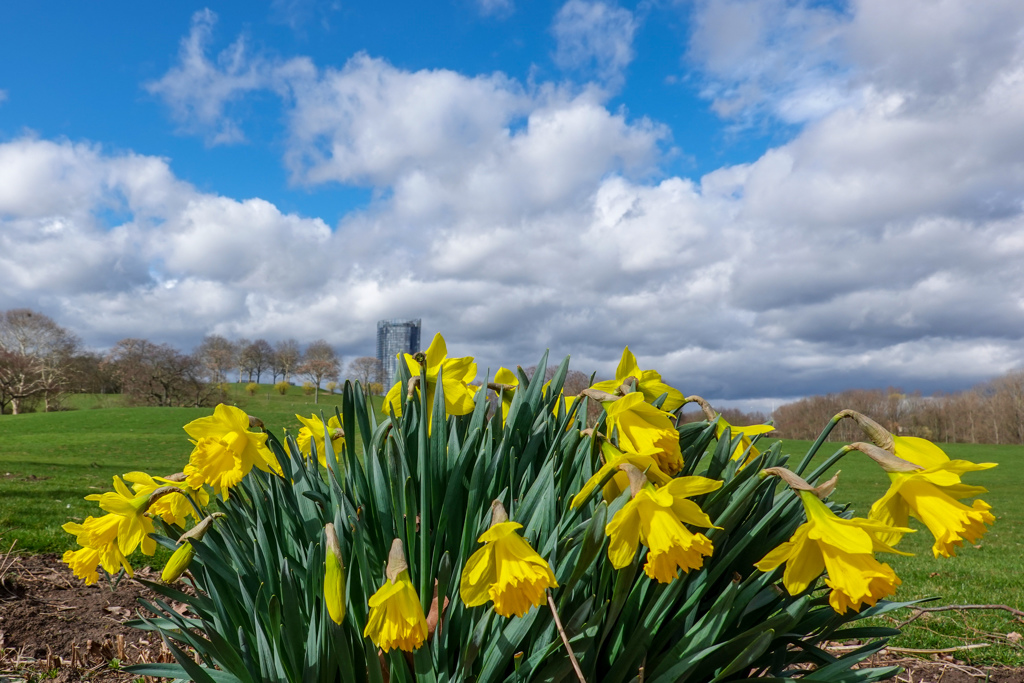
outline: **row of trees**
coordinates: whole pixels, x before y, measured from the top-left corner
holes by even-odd
[[[315,401],[323,385],[341,378],[342,359],[325,339],[312,342],[304,350],[294,338],[272,344],[263,339],[231,341],[220,335],[208,335],[192,353],[185,353],[172,346],[136,338],[121,339],[106,354],[84,349],[78,337],[41,313],[25,309],[0,311],[0,414],[8,411],[14,414],[41,409],[47,411],[61,409],[61,398],[68,393],[123,393],[133,405],[196,406],[213,404],[225,398],[222,385],[234,379],[260,382],[264,377],[290,382],[296,375],[314,385]],[[379,391],[383,368],[376,358],[362,356],[349,363],[349,377]]]
[[[966,391],[922,397],[920,393],[908,394],[899,389],[873,390],[855,390],[806,398],[777,408],[774,417],[778,435],[784,438],[801,439],[815,439],[829,419],[843,408],[850,408],[871,416],[896,435],[917,436],[940,442],[956,442],[1024,445],[1024,372],[1018,369]],[[859,429],[848,421],[842,421],[832,433],[829,439],[841,441],[863,440]]]

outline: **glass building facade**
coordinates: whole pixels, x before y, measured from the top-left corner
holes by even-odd
[[[393,385],[398,375],[399,354],[407,353],[412,354],[420,351],[421,333],[421,319],[403,320],[393,320],[378,320],[377,327],[377,357],[383,369],[385,392]]]

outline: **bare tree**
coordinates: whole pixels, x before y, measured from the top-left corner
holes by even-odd
[[[341,359],[327,342],[321,339],[313,342],[308,346],[302,364],[298,367],[298,371],[308,378],[315,386],[315,403],[318,403],[318,396],[321,382],[325,380],[337,380],[340,374]]]
[[[252,375],[255,374],[257,383],[259,383],[262,373],[271,368],[274,358],[274,349],[265,339],[257,339],[244,347],[241,352],[242,362],[249,374],[249,380],[252,381]]]
[[[205,381],[203,367],[195,356],[185,355],[167,344],[155,344],[147,340],[130,338],[119,341],[108,355],[107,360],[122,384],[123,392],[131,402],[146,405],[169,406],[202,406],[215,402],[219,397],[215,386]]]
[[[24,411],[27,401],[38,395],[42,389],[34,360],[28,356],[0,348],[0,415],[6,410],[7,403],[12,405],[12,414],[16,415]]]
[[[283,380],[287,382],[291,374],[295,371],[301,360],[301,352],[298,342],[294,339],[287,339],[277,343],[274,348],[273,368],[274,378],[281,376]]]
[[[243,374],[248,373],[248,378],[251,382],[251,368],[246,366],[246,359],[243,352],[250,344],[249,340],[245,338],[241,338],[234,342],[235,348],[235,360],[238,370],[238,383],[242,382]]]
[[[227,382],[228,373],[235,368],[237,349],[233,343],[221,335],[213,334],[204,337],[202,341],[193,353],[207,373],[210,380],[215,383]]]
[[[379,384],[383,384],[383,366],[380,360],[375,357],[359,357],[350,362],[348,369],[348,373],[351,379],[360,382],[364,392],[369,392],[370,385],[374,383]]]
[[[18,396],[11,399],[12,412],[16,414],[20,411],[22,401],[36,394],[43,396],[46,411],[53,408],[67,385],[69,362],[80,345],[79,338],[43,314],[27,309],[13,309],[0,314],[0,348],[22,357],[21,361],[8,364],[9,381]]]

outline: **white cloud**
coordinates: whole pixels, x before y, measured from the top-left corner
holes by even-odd
[[[9,94],[7,90],[1,89],[0,90],[0,105],[1,105],[8,100]]]
[[[568,0],[558,12],[551,29],[558,45],[553,59],[561,68],[595,77],[613,87],[621,86],[624,70],[634,58],[633,39],[639,25],[629,10],[605,2],[581,0]]]
[[[243,35],[212,60],[207,55],[218,16],[208,8],[197,12],[193,15],[190,33],[181,41],[178,63],[161,78],[145,85],[149,92],[162,98],[180,125],[183,132],[202,134],[209,145],[236,143],[244,140],[245,136],[239,124],[228,112],[230,105],[249,93],[274,86],[276,66],[249,52]]]
[[[499,18],[505,18],[511,15],[515,9],[515,5],[514,0],[476,0],[477,7],[481,15],[486,16],[491,16]]]
[[[329,339],[348,353],[366,354],[379,317],[422,316],[428,328],[446,332],[453,353],[478,355],[482,367],[534,362],[542,349],[574,354],[574,367],[611,372],[624,344],[688,392],[726,399],[779,398],[856,386],[901,385],[930,391],[964,386],[1023,363],[1024,153],[1016,113],[1024,109],[1024,66],[1020,52],[1023,21],[1010,5],[939,3],[931,25],[913,28],[908,44],[884,40],[880,4],[859,1],[841,16],[815,4],[728,2],[706,4],[691,53],[718,82],[707,85],[724,106],[755,86],[740,115],[784,117],[803,123],[798,133],[750,163],[724,167],[699,179],[666,177],[658,168],[667,128],[610,107],[603,89],[520,83],[501,74],[470,76],[443,69],[409,71],[361,54],[338,70],[299,58],[258,68],[244,58],[230,69],[198,52],[198,73],[214,93],[232,92],[233,74],[257,69],[286,98],[287,164],[296,181],[310,185],[357,184],[373,188],[375,200],[334,225],[288,213],[259,198],[242,201],[198,191],[174,176],[165,160],[138,154],[112,154],[93,144],[20,138],[0,145],[0,272],[10,273],[0,306],[37,305],[96,344],[134,333],[188,345],[210,330],[230,335]],[[224,105],[202,130],[223,130]],[[118,226],[103,223],[110,210],[128,217]]]

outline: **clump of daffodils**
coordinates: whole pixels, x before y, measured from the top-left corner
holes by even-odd
[[[548,382],[533,381],[519,367],[480,377],[473,357],[451,355],[439,334],[425,352],[400,357],[399,378],[375,411],[360,384],[345,383],[339,411],[299,416],[301,430],[281,437],[238,408],[222,405],[184,428],[194,447],[184,471],[162,477],[135,471],[113,479],[113,491],[86,497],[98,503],[97,515],[64,526],[80,546],[63,557],[77,576],[92,584],[103,573],[132,572],[136,554],[152,555],[158,543],[173,551],[163,573],[162,594],[189,604],[188,620],[162,603],[149,603],[137,625],[161,632],[180,663],[129,667],[135,674],[198,680],[365,681],[461,680],[705,681],[764,676],[784,678],[795,670],[827,666],[833,680],[882,680],[895,673],[891,667],[870,668],[862,661],[885,645],[883,638],[836,658],[822,650],[828,635],[898,597],[901,579],[881,554],[906,554],[897,547],[915,519],[934,536],[933,554],[939,559],[980,538],[995,519],[977,488],[960,477],[994,465],[952,460],[928,441],[892,435],[865,416],[843,410],[825,429],[848,417],[863,427],[867,440],[847,445],[809,474],[814,449],[794,468],[777,443],[761,444],[772,425],[731,426],[702,397],[685,395],[625,349],[613,380],[598,383],[576,396],[564,396],[567,357]],[[891,487],[861,518],[834,502],[837,481],[817,482],[830,466],[853,451],[873,458]],[[701,406],[705,421],[680,425],[681,409],[689,402]],[[546,354],[534,376],[545,376]]]

